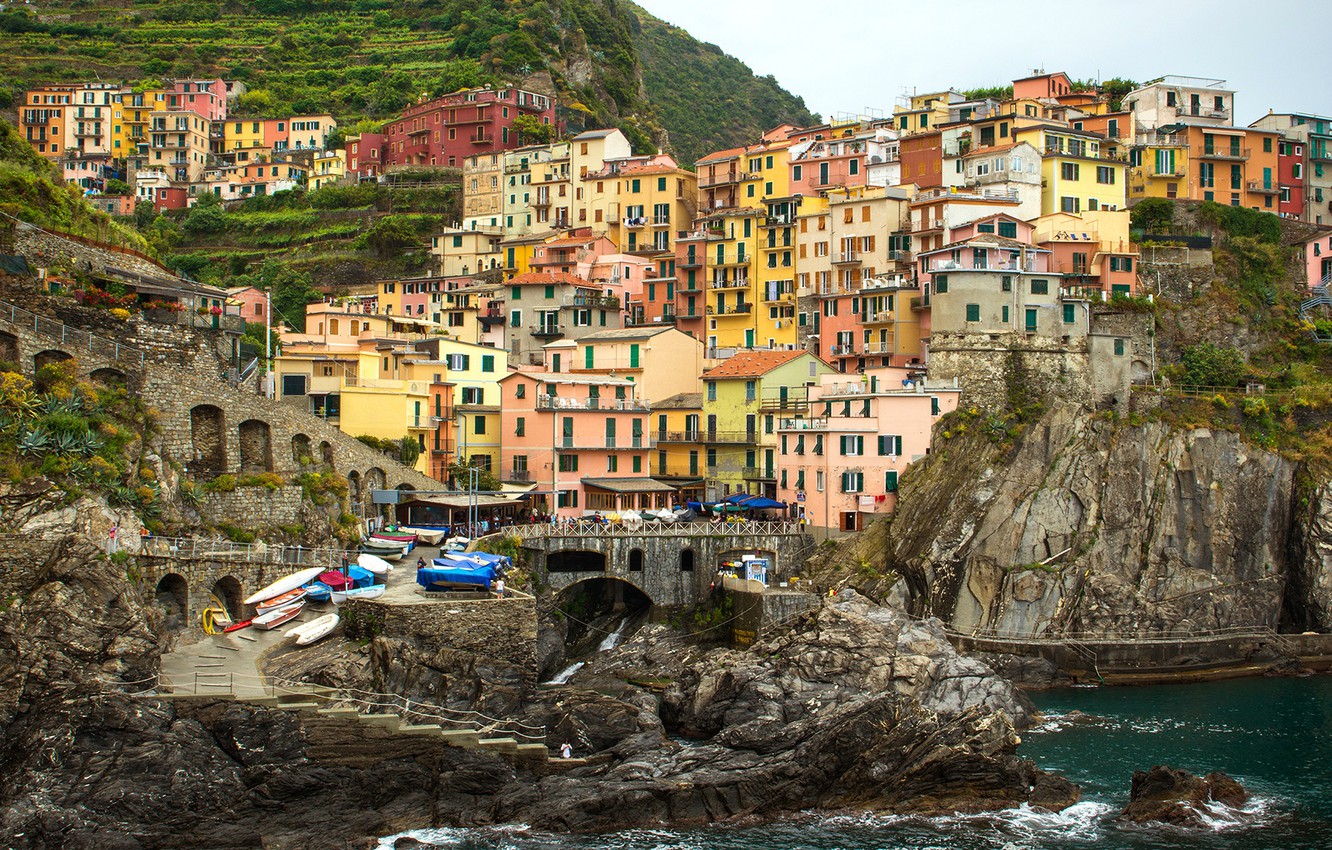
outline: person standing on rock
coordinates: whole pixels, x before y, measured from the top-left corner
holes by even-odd
[[[572,758],[572,748],[569,742],[565,741],[560,748],[560,754],[562,759],[568,759]]]

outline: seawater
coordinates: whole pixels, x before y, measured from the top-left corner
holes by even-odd
[[[1074,850],[1078,848],[1119,848],[1147,850],[1332,850],[1332,676],[1301,679],[1247,679],[1201,684],[1124,688],[1079,688],[1031,694],[1046,721],[1025,733],[1021,753],[1046,769],[1061,772],[1083,787],[1083,801],[1060,814],[1037,813],[1024,808],[982,816],[926,818],[881,816],[798,816],[762,826],[634,830],[590,836],[551,835],[516,827],[475,830],[438,829],[407,833],[417,839],[463,850],[816,850]],[[1218,810],[1208,829],[1190,831],[1157,826],[1146,828],[1117,824],[1113,818],[1127,803],[1131,774],[1156,764],[1167,764],[1200,774],[1220,769],[1240,780],[1254,797],[1244,817],[1232,818]],[[388,850],[397,836],[390,836],[379,845]]]

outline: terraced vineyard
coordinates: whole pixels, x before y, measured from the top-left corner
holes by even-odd
[[[488,82],[516,81],[557,94],[572,126],[620,126],[642,151],[667,143],[687,163],[713,148],[751,140],[765,128],[786,121],[812,121],[802,101],[781,89],[772,78],[759,78],[737,60],[621,0],[259,0],[250,3],[173,0],[39,0],[37,16],[24,11],[0,13],[0,107],[34,84],[100,79],[133,82],[174,76],[215,75],[244,81],[251,90],[237,106],[245,114],[263,115],[330,112],[343,124],[387,117],[418,97]]]

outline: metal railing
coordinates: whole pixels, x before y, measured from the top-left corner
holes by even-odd
[[[98,355],[120,362],[136,364],[141,368],[146,364],[146,354],[138,349],[96,336],[80,329],[68,326],[61,322],[30,312],[10,303],[0,302],[0,316],[16,327],[30,328],[35,332],[54,340],[59,340],[62,345],[76,345]]]
[[[557,522],[526,525],[513,530],[522,540],[579,537],[648,537],[693,537],[702,536],[717,537],[743,535],[796,535],[804,533],[797,520],[742,520],[738,522],[716,523],[705,521],[686,522],[673,524],[656,522],[598,523],[590,519],[565,519]]]

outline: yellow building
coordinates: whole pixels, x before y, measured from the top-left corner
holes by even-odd
[[[951,120],[951,104],[963,103],[965,99],[960,93],[950,90],[945,92],[939,92],[908,96],[895,108],[893,117],[898,131],[903,136],[930,131]]]
[[[1120,209],[1127,206],[1127,155],[1116,142],[1109,141],[1098,134],[1063,127],[1029,126],[1015,128],[1016,141],[1026,141],[1042,153],[1042,215],[1060,212],[1077,214],[1085,210],[1095,211],[1103,208]]]
[[[500,272],[504,267],[504,255],[501,249],[502,236],[499,229],[488,229],[482,230],[450,229],[432,237],[431,253],[436,258],[440,277],[452,277],[478,275],[488,271]]]
[[[706,487],[708,500],[719,499],[737,491],[772,497],[776,491],[777,424],[779,419],[802,413],[809,407],[805,392],[806,383],[835,372],[830,365],[807,351],[741,351],[703,374],[704,391],[701,441],[705,447]]]
[[[271,148],[271,144],[266,143],[265,123],[263,119],[252,119],[230,119],[225,122],[224,137],[224,150],[228,152],[254,148]]]
[[[655,453],[650,467],[653,477],[678,488],[680,501],[701,501],[706,497],[704,483],[706,448],[702,440],[701,424],[703,420],[702,392],[680,394],[654,401],[651,405],[651,443]]]
[[[326,186],[339,184],[345,175],[345,157],[343,149],[319,152],[314,156],[307,180],[309,189],[313,191]]]
[[[636,397],[650,404],[656,400],[684,393],[695,393],[701,390],[700,376],[705,366],[702,342],[672,327],[644,326],[600,331],[577,338],[568,370],[575,373],[605,373],[632,380],[637,388]]]
[[[165,109],[167,92],[163,90],[132,91],[122,92],[119,103],[114,106],[114,114],[112,143],[114,156],[127,158],[147,150],[150,113],[155,110]]]
[[[575,200],[570,168],[571,142],[558,142],[550,145],[511,152],[506,157],[505,233],[510,236],[547,232],[570,227]]]
[[[503,350],[450,338],[436,338],[413,343],[404,358],[412,377],[424,383],[447,384],[451,388],[456,457],[461,462],[498,472],[502,442],[499,380],[508,374],[507,353]]]

